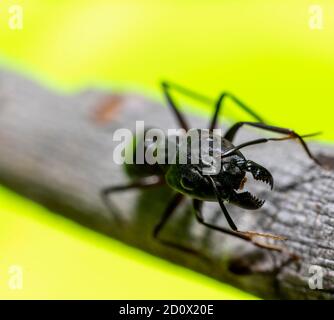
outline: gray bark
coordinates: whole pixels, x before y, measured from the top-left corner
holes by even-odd
[[[209,230],[197,223],[190,209],[190,202],[184,203],[162,233],[164,239],[175,239],[204,253],[209,261],[196,256],[184,254],[153,241],[151,233],[172,194],[166,186],[150,190],[125,192],[112,197],[122,212],[122,223],[116,220],[102,202],[99,193],[104,186],[127,183],[128,179],[122,167],[114,164],[112,156],[116,142],[111,141],[114,130],[124,127],[134,130],[136,120],[144,120],[146,125],[164,129],[175,128],[176,124],[169,110],[158,102],[133,93],[116,94],[95,90],[89,90],[73,95],[58,94],[13,73],[2,71],[0,75],[0,182],[18,193],[30,198],[61,214],[98,231],[154,254],[233,285],[264,298],[309,299],[332,299],[334,295],[334,252],[333,248],[334,224],[334,172],[319,167],[309,160],[297,142],[272,142],[265,145],[250,147],[243,153],[249,158],[267,167],[273,174],[276,186],[272,192],[261,184],[251,186],[267,203],[258,211],[247,211],[231,206],[227,207],[240,229],[261,231],[285,236],[289,239],[283,245],[300,257],[299,261],[289,261],[288,255],[260,249],[244,241]],[[310,143],[311,150],[332,168],[334,160],[334,149],[330,145]],[[323,290],[313,290],[309,288],[309,280],[312,275],[311,266],[320,266],[323,272]],[[208,203],[205,207],[206,219],[222,225],[226,223],[216,203]],[[257,137],[260,132],[243,129],[238,136],[239,141]],[[192,115],[189,117],[194,127],[205,127],[206,119]]]

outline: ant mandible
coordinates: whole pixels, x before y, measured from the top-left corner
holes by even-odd
[[[294,131],[289,129],[265,124],[262,118],[249,107],[231,93],[223,92],[215,103],[215,110],[209,125],[209,136],[204,139],[221,139],[221,157],[223,164],[219,173],[215,175],[202,175],[199,169],[203,167],[201,160],[198,164],[182,164],[176,163],[163,165],[137,164],[131,164],[132,168],[127,167],[128,171],[139,172],[135,181],[130,184],[106,187],[100,192],[107,206],[111,209],[110,201],[108,196],[112,193],[138,188],[145,189],[160,186],[166,184],[176,192],[164,212],[159,222],[153,230],[153,237],[164,244],[189,253],[198,253],[195,250],[169,240],[161,239],[159,235],[169,219],[186,195],[192,198],[193,209],[196,218],[199,223],[209,228],[250,242],[259,247],[282,252],[283,247],[262,242],[255,239],[259,236],[279,240],[283,240],[287,238],[266,233],[239,230],[233,221],[224,204],[226,202],[230,203],[242,208],[252,210],[259,209],[264,203],[249,192],[236,192],[242,188],[245,181],[246,172],[250,173],[255,180],[259,180],[269,184],[272,190],[274,181],[270,172],[259,164],[245,158],[240,149],[249,146],[274,141],[293,139],[299,140],[308,157],[320,166],[319,161],[313,156],[303,138],[315,135],[311,134],[301,136]],[[257,122],[237,122],[229,128],[223,137],[215,135],[212,130],[217,127],[218,117],[226,98],[230,99],[238,106],[255,119]],[[212,103],[211,99],[178,85],[163,81],[162,86],[163,92],[168,103],[181,128],[186,131],[190,130],[188,124],[171,95],[171,89],[202,102]],[[239,129],[245,126],[253,127],[285,135],[280,138],[264,138],[253,140],[234,146],[233,141]],[[231,229],[206,222],[202,213],[202,206],[204,201],[217,201]]]

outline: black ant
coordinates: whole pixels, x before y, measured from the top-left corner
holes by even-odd
[[[133,164],[130,170],[139,172],[137,180],[127,185],[122,185],[107,187],[102,190],[102,197],[110,209],[109,194],[135,188],[145,189],[166,184],[170,186],[176,193],[167,206],[160,221],[153,230],[153,237],[162,243],[190,253],[197,253],[196,251],[171,241],[160,239],[159,235],[162,229],[186,195],[192,198],[195,216],[200,224],[217,231],[234,236],[252,243],[259,247],[277,251],[283,251],[282,247],[257,241],[258,236],[284,241],[285,237],[278,236],[270,234],[239,230],[230,216],[224,204],[226,202],[251,210],[259,209],[265,203],[248,192],[236,192],[242,188],[245,181],[246,172],[250,172],[254,179],[268,183],[272,190],[274,181],[270,172],[259,164],[245,158],[240,149],[249,146],[274,141],[293,139],[298,139],[308,156],[319,165],[319,161],[313,156],[303,138],[316,135],[312,134],[301,136],[292,130],[265,124],[262,118],[249,107],[232,94],[225,92],[219,96],[215,104],[215,110],[209,125],[209,136],[203,139],[221,139],[221,148],[220,153],[222,164],[220,172],[214,175],[203,175],[201,171],[204,165],[200,158],[199,164],[181,164],[177,163],[163,165]],[[214,134],[213,130],[217,125],[218,116],[222,109],[223,103],[228,98],[256,120],[256,122],[238,122],[229,128],[223,137]],[[171,89],[203,102],[212,102],[211,99],[175,84],[163,82],[162,87],[166,99],[181,128],[188,132],[189,128],[186,120],[179,110],[170,93]],[[244,126],[253,127],[285,135],[280,138],[264,138],[253,140],[234,146],[233,141],[238,130]],[[219,226],[206,222],[202,214],[202,207],[203,201],[213,201],[218,202],[225,217],[231,229]]]

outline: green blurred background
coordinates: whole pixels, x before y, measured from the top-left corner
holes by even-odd
[[[315,1],[323,11],[323,27],[319,30],[310,27],[312,1],[300,0],[247,1],[243,0],[162,0],[158,1],[134,0],[1,0],[0,5],[0,66],[4,68],[18,71],[59,92],[72,92],[91,86],[124,90],[137,90],[160,98],[158,83],[162,79],[171,80],[215,97],[223,90],[229,90],[250,104],[271,123],[293,128],[303,133],[321,130],[325,133],[318,139],[334,141],[333,118],[334,99],[332,93],[334,85],[334,1]],[[13,194],[4,188],[0,188],[0,298],[200,298],[204,299],[253,298],[247,294],[200,275],[151,256],[81,227]],[[24,272],[23,290],[11,290],[8,286],[8,271],[11,265],[20,265]],[[11,30],[8,25],[10,7],[17,4],[23,8],[23,30]],[[242,117],[228,106],[227,116],[231,118]],[[210,108],[202,107],[202,113],[208,113]]]

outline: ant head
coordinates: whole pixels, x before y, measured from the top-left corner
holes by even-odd
[[[237,192],[243,189],[247,180],[246,173],[249,172],[255,180],[264,182],[269,185],[272,190],[274,182],[270,172],[262,166],[250,160],[246,160],[243,156],[233,156],[230,158],[223,158],[222,171],[217,177],[213,177],[212,181],[216,186],[217,194],[221,194],[222,190],[228,189],[228,194],[225,200],[242,208],[253,210],[262,207],[265,201],[258,198],[254,195],[247,191],[243,192]]]
[[[254,179],[267,183],[273,189],[273,178],[269,171],[260,165],[250,160],[246,160],[240,152],[238,153],[222,159],[222,163],[221,168],[218,174],[210,175],[204,174],[201,169],[202,165],[196,165],[188,164],[184,165],[176,164],[171,165],[166,175],[166,180],[168,185],[180,193],[188,195],[194,198],[206,201],[226,201],[246,209],[258,209],[264,204],[264,200],[261,200],[247,191],[243,192],[237,192],[243,189],[246,180],[246,172],[250,172]]]
[[[235,150],[229,154],[226,153],[234,148],[233,144],[220,136],[216,135],[209,131],[195,129],[190,133],[194,134],[195,140],[187,139],[180,144],[175,156],[175,163],[170,165],[166,174],[166,180],[170,187],[183,194],[189,195],[190,197],[206,201],[224,201],[232,203],[240,207],[248,209],[258,209],[265,203],[249,192],[237,192],[243,189],[246,179],[246,173],[249,172],[255,180],[263,181],[273,187],[273,178],[269,171],[260,165],[250,160],[247,160],[239,150]],[[187,159],[186,164],[181,164],[181,158]],[[194,140],[197,144],[191,145]]]

